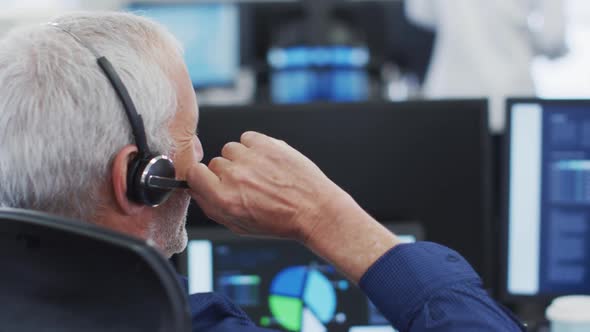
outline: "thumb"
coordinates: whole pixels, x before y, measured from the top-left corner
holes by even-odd
[[[194,165],[189,169],[187,177],[187,181],[190,188],[190,194],[196,201],[198,198],[213,197],[220,190],[221,182],[218,176],[214,173],[204,164],[200,163]]]

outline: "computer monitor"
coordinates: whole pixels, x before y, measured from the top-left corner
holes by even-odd
[[[507,297],[537,297],[548,298],[568,294],[590,294],[590,100],[561,100],[513,99],[508,101],[508,115],[506,187],[504,278],[504,292]]]
[[[191,228],[189,232],[189,241],[186,253],[180,258],[182,272],[187,273],[190,293],[207,292],[214,291],[227,296],[244,310],[258,325],[276,330],[304,332],[345,332],[394,331],[390,324],[360,290],[345,278],[331,265],[327,263],[296,242],[266,239],[241,237],[221,228]],[[407,223],[388,226],[405,242],[414,242],[422,239],[422,230],[418,224]]]
[[[190,3],[133,3],[127,7],[128,10],[153,19],[162,24],[180,41],[184,48],[184,59],[187,65],[191,80],[196,88],[202,88],[232,85],[238,77],[240,62],[240,43],[239,10],[237,4],[208,2]]]
[[[460,252],[483,277],[487,287],[493,282],[490,264],[496,239],[491,235],[490,151],[487,121],[487,100],[445,100],[390,103],[311,104],[301,105],[251,105],[243,107],[204,107],[200,108],[199,135],[205,154],[204,163],[219,155],[224,144],[231,141],[238,141],[244,131],[255,130],[284,140],[317,164],[328,177],[353,196],[359,204],[380,222],[393,222],[401,220],[413,220],[423,224],[426,240],[444,244]],[[191,205],[187,222],[191,225],[205,225],[207,218],[196,205]]]
[[[305,103],[321,101],[344,102],[356,102],[368,100],[369,94],[369,76],[366,68],[370,58],[369,51],[366,47],[344,45],[320,47],[305,45],[280,48],[276,47],[269,51],[269,62],[273,71],[271,77],[271,95],[273,102],[283,104]]]

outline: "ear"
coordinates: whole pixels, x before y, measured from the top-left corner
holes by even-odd
[[[111,172],[112,176],[112,187],[117,205],[123,214],[130,216],[141,214],[146,206],[132,202],[127,196],[127,175],[129,163],[135,156],[138,150],[135,145],[127,145],[118,152],[112,164],[112,168]]]

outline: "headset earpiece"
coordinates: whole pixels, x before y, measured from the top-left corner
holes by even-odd
[[[138,157],[131,161],[129,167],[127,180],[128,188],[127,194],[130,199],[138,203],[150,206],[155,207],[161,204],[171,195],[174,188],[184,188],[181,181],[175,181],[175,169],[171,159],[162,155],[145,158]]]
[[[136,203],[140,203],[140,199],[134,189],[138,187],[135,181],[136,175],[141,167],[142,163],[142,158],[136,156],[129,162],[126,176],[127,188],[127,192],[126,192],[128,199]]]

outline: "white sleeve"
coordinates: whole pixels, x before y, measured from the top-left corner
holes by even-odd
[[[435,30],[437,23],[437,15],[436,0],[405,0],[404,3],[405,13],[408,20],[417,25],[424,28],[431,30]]]
[[[530,23],[530,27],[534,46],[537,54],[547,56],[551,58],[555,58],[563,55],[567,52],[566,39],[566,23],[563,0],[534,0],[532,4],[532,14]]]

